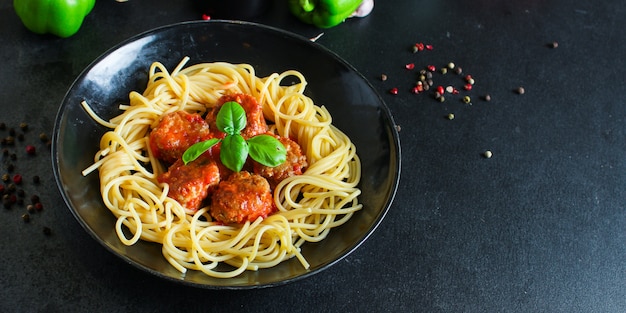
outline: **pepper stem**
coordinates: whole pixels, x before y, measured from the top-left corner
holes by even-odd
[[[315,3],[315,1],[307,0],[300,0],[300,5],[305,12],[310,12],[314,10],[316,6]]]

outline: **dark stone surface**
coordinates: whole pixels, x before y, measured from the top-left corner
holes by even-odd
[[[534,312],[617,312],[626,310],[626,112],[624,97],[626,3],[622,1],[488,1],[416,0],[377,1],[373,13],[367,18],[349,21],[332,29],[320,30],[304,25],[288,14],[285,1],[275,0],[267,13],[251,20],[282,28],[309,38],[324,32],[317,42],[333,51],[359,70],[383,96],[401,129],[402,177],[396,199],[386,218],[366,243],[338,264],[305,280],[274,288],[239,291],[214,291],[181,286],[152,276],[129,265],[104,249],[83,230],[64,204],[53,179],[50,153],[37,137],[43,132],[51,136],[56,111],[71,83],[87,65],[111,47],[136,34],[163,25],[202,18],[194,1],[130,1],[123,3],[99,0],[77,35],[67,39],[32,34],[22,26],[9,1],[0,5],[0,57],[3,61],[0,73],[0,120],[20,133],[19,122],[30,124],[24,140],[5,147],[17,155],[14,172],[26,177],[20,187],[28,195],[39,194],[45,209],[32,215],[29,223],[23,223],[24,206],[0,210],[0,312],[71,312],[315,311]],[[473,90],[450,96],[442,104],[434,99],[433,93],[411,94],[418,70],[430,64],[440,67],[453,62],[476,80]],[[434,74],[435,85],[462,87],[462,76]],[[417,42],[433,45],[433,50],[412,53],[411,46]],[[28,143],[37,146],[37,156],[27,156],[23,150]],[[2,174],[8,171],[9,157],[2,156]],[[30,182],[33,174],[42,177],[39,186]],[[461,95],[471,95],[471,105],[462,103]],[[481,155],[488,149],[494,153],[488,160]],[[399,89],[398,96],[387,93],[393,86]],[[526,89],[522,96],[514,92],[520,85]],[[407,63],[415,63],[415,70],[404,69]],[[44,226],[53,230],[49,236],[44,235]],[[479,98],[490,93],[489,103]],[[385,82],[378,78],[384,73],[389,77]],[[555,40],[559,48],[548,47]],[[2,139],[9,130],[0,130]]]

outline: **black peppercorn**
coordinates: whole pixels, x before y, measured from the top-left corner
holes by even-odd
[[[11,208],[10,195],[6,194],[2,196],[2,201],[4,208],[9,209]]]
[[[44,227],[43,229],[43,233],[47,236],[51,235],[52,234],[52,230],[48,227]]]

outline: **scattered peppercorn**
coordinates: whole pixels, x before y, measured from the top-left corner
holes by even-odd
[[[5,130],[6,128],[6,124],[4,122],[0,122],[0,130]]]
[[[17,139],[20,141],[24,141],[24,134],[20,133],[21,134],[17,134]]]
[[[27,131],[28,129],[28,124],[24,122],[21,122],[19,126],[22,131]]]
[[[9,209],[11,208],[10,196],[8,194],[4,194],[2,198],[2,201],[4,208]]]
[[[486,94],[483,99],[486,101],[491,101],[491,96],[488,94]]]
[[[493,154],[492,153],[490,150],[488,150],[484,152],[483,155],[486,158],[491,158]]]
[[[40,140],[43,142],[47,142],[49,140],[47,135],[45,133],[41,133],[39,136]]]
[[[10,180],[10,176],[7,174],[3,174],[2,177],[2,181],[7,182],[11,181]]]
[[[26,206],[26,208],[29,213],[34,213],[36,211],[34,205],[30,204]]]
[[[18,174],[17,174],[13,176],[13,182],[18,185],[20,185],[22,182],[22,176]]]
[[[27,154],[30,155],[34,155],[36,154],[36,150],[35,146],[31,145],[27,145],[25,148]]]
[[[14,145],[15,143],[15,138],[12,136],[8,136],[3,139],[3,144],[8,145]]]
[[[520,88],[519,86],[516,90],[517,93],[521,95],[525,93],[525,89],[524,88],[520,86]]]
[[[38,202],[34,204],[35,210],[38,211],[42,211],[43,209],[43,205],[40,203],[42,202]]]
[[[36,176],[33,176],[33,183],[35,184],[39,184],[40,182],[40,177],[38,175],[34,175]]]
[[[467,104],[469,104],[471,102],[471,98],[468,96],[464,96],[463,98],[463,102]]]
[[[555,41],[550,44],[548,45],[552,48],[557,48],[558,46],[558,42]]]
[[[453,120],[455,117],[455,115],[453,113],[449,113],[447,116],[447,117],[449,120]]]
[[[48,227],[43,227],[43,231],[44,235],[48,236],[52,234],[52,230]]]
[[[30,215],[27,213],[26,213],[22,215],[22,220],[26,223],[30,222]]]
[[[14,128],[9,128],[9,135],[11,136],[15,136],[16,134],[16,132]]]
[[[389,91],[391,94],[396,95],[398,94],[398,88],[394,87],[393,89],[392,87]]]
[[[448,63],[448,68],[450,69],[454,69],[455,68],[455,64],[453,62],[449,62],[451,63]]]
[[[31,202],[32,204],[36,204],[36,203],[40,202],[40,200],[39,196],[35,195],[31,195]]]
[[[409,63],[405,65],[405,67],[407,70],[411,70],[414,69],[415,65],[414,63]]]
[[[382,81],[386,81],[388,78],[386,74],[382,74],[380,78]]]
[[[462,68],[457,66],[455,69],[455,73],[459,75],[462,74]]]

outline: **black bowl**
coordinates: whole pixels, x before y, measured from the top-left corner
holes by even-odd
[[[56,118],[52,150],[54,171],[58,185],[66,203],[75,217],[88,233],[109,250],[127,262],[157,276],[197,287],[238,289],[274,286],[304,278],[321,271],[342,259],[363,243],[379,224],[390,207],[398,185],[400,168],[400,151],[399,140],[391,114],[381,98],[363,76],[335,54],[310,40],[281,30],[252,23],[223,21],[200,21],[177,24],[156,29],[136,36],[116,46],[97,59],[82,72],[66,94]],[[331,231],[326,239],[318,243],[305,243],[302,248],[302,253],[312,267],[304,269],[295,257],[272,268],[246,272],[235,278],[225,279],[213,278],[192,270],[182,275],[162,257],[160,245],[141,241],[132,246],[126,246],[120,242],[114,230],[115,218],[102,203],[97,172],[83,178],[81,171],[91,165],[101,136],[107,130],[90,118],[81,106],[81,101],[86,100],[99,116],[108,119],[121,113],[117,107],[120,103],[128,103],[129,91],[144,91],[147,81],[147,72],[152,62],[159,61],[171,70],[186,56],[190,57],[189,64],[222,61],[233,63],[247,63],[254,66],[258,77],[293,69],[303,72],[308,81],[307,93],[317,104],[326,106],[332,115],[334,124],[352,139],[362,162],[362,178],[360,183],[362,210],[358,212],[345,224]]]

